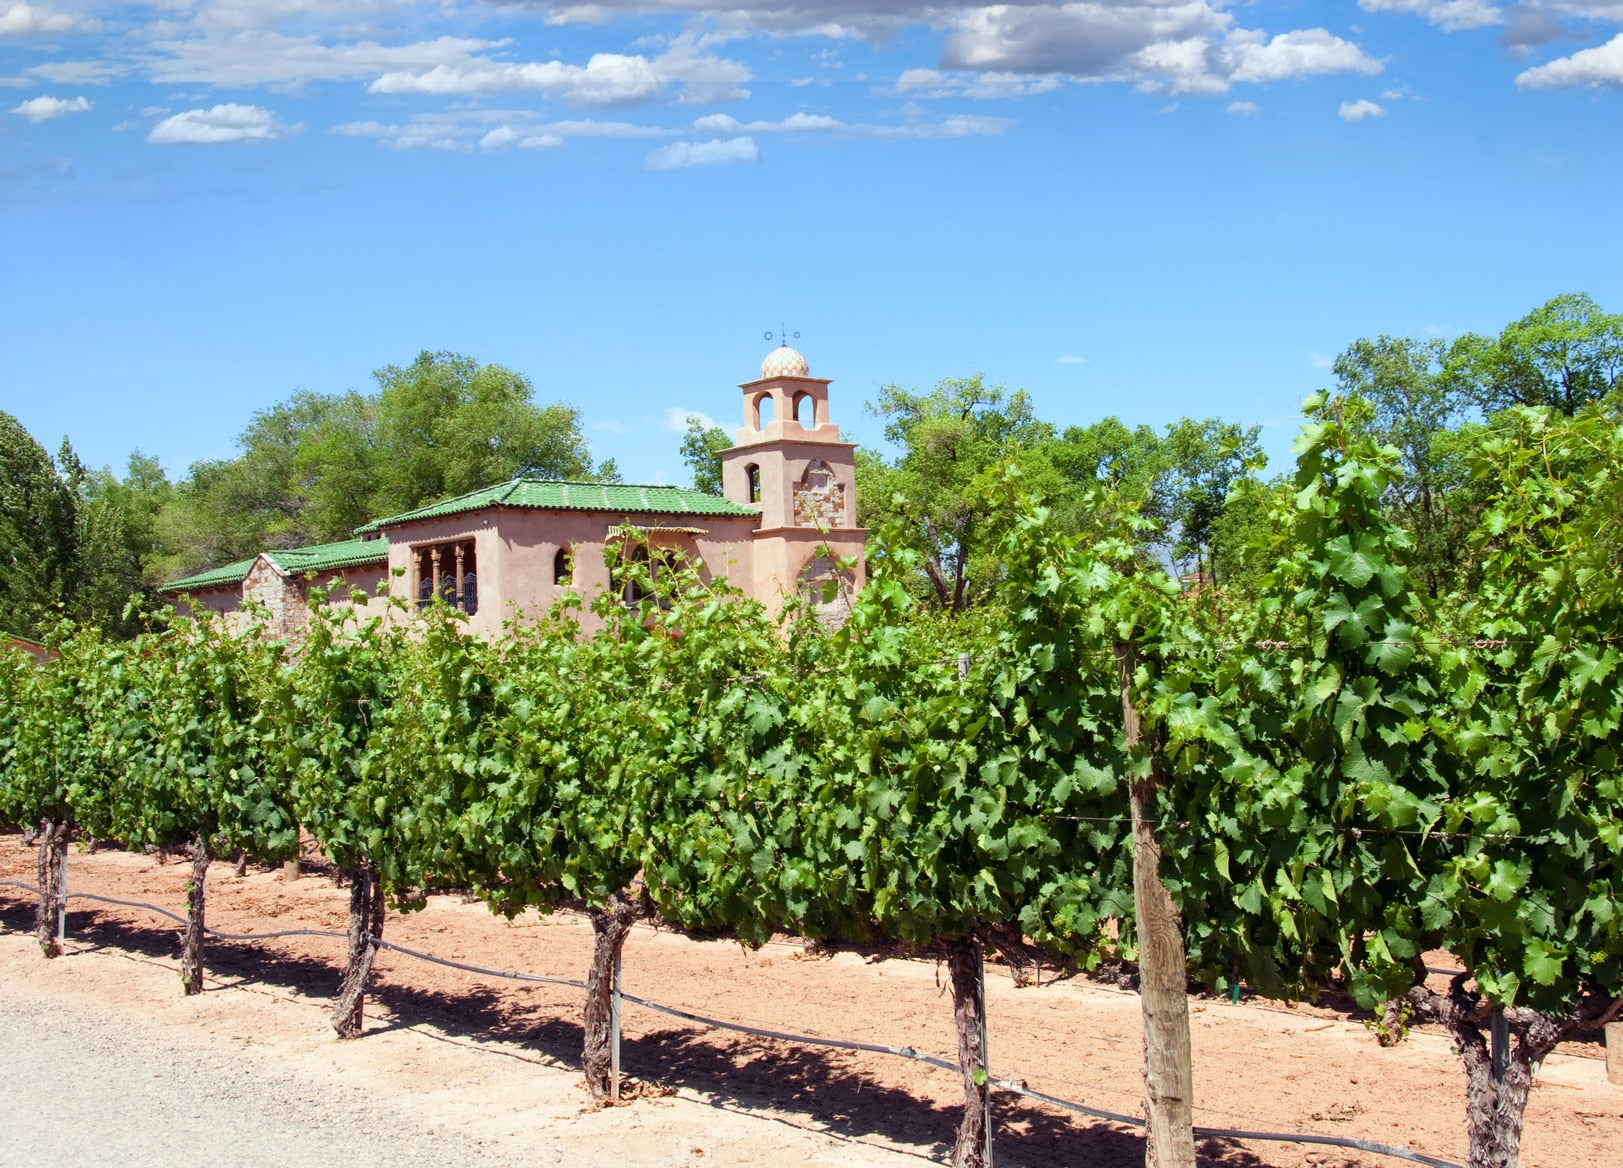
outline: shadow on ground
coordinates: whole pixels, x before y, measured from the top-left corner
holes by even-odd
[[[627,1038],[622,1047],[622,1067],[638,1080],[700,1093],[712,1108],[744,1112],[775,1111],[764,1118],[854,1141],[878,1137],[924,1146],[937,1161],[948,1156],[961,1109],[925,1101],[903,1089],[876,1083],[854,1058],[844,1053],[690,1028],[672,1027]],[[499,1052],[492,1040],[516,1043],[548,1062],[578,1068],[583,1034],[567,987],[548,987],[539,995],[529,986],[483,986],[451,992],[411,984],[412,958],[387,953],[388,967],[376,971],[369,1005],[391,1017],[391,1022],[370,1021],[369,1029],[420,1028],[451,1041]],[[1007,1168],[1052,1168],[1080,1164],[1104,1168],[1135,1168],[1144,1162],[1144,1141],[1136,1131],[1063,1113],[1008,1095],[995,1096],[996,1159]],[[332,958],[292,954],[252,942],[209,941],[205,959],[211,979],[229,984],[241,982],[318,998],[335,994],[340,978],[343,942],[334,940]],[[124,910],[85,908],[69,911],[70,936],[78,946],[120,952],[173,965],[178,959],[178,927],[158,917],[148,923],[126,919]],[[1259,1168],[1264,1162],[1242,1146],[1208,1139],[1200,1148],[1199,1163],[1223,1168]],[[0,888],[0,929],[31,933],[35,906],[23,893]]]

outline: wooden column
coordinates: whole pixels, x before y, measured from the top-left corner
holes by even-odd
[[[436,546],[430,549],[432,572],[432,582],[430,600],[438,597],[440,593],[440,548]]]
[[[464,578],[464,546],[461,542],[455,545],[455,575],[454,587],[456,606],[465,611],[464,604],[463,584]]]

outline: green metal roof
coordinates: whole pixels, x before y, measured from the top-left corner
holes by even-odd
[[[288,575],[302,576],[387,561],[389,545],[387,538],[356,539],[292,549],[273,549],[263,553],[276,567]],[[239,561],[164,585],[159,591],[166,592],[190,591],[241,584],[255,562],[256,558]]]
[[[356,531],[369,532],[388,526],[469,512],[495,506],[553,510],[607,512],[623,515],[643,513],[726,516],[754,516],[757,512],[690,488],[656,485],[635,485],[518,478],[508,482],[478,490],[400,514],[372,521]]]
[[[276,566],[291,575],[302,575],[325,572],[387,561],[389,546],[388,538],[354,539],[295,549],[268,550],[263,554]]]
[[[212,587],[221,587],[241,583],[256,560],[248,559],[235,562],[166,584],[160,588],[160,592],[189,591]]]

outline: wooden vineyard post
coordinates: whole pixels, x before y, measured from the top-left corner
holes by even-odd
[[[1608,1081],[1615,1085],[1623,1086],[1623,1022],[1609,1022],[1605,1027],[1606,1066]]]
[[[1133,880],[1145,1051],[1146,1168],[1195,1168],[1192,1104],[1192,1057],[1187,992],[1187,962],[1179,912],[1160,876],[1161,845],[1151,818],[1152,802],[1161,781],[1154,757],[1147,775],[1128,778],[1133,834]],[[1115,650],[1126,746],[1131,754],[1144,742],[1142,722],[1130,694],[1137,663],[1137,645],[1131,641],[1118,641]]]

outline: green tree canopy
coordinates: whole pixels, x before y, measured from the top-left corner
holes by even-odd
[[[0,410],[0,630],[23,636],[34,636],[51,606],[68,598],[77,554],[78,532],[74,495],[46,451],[13,416]]]
[[[1543,406],[1570,417],[1587,404],[1597,401],[1615,389],[1623,372],[1623,315],[1608,314],[1586,293],[1558,295],[1530,313],[1506,326],[1496,338],[1472,333],[1458,338],[1448,350],[1447,373],[1462,394],[1472,399],[1487,415],[1512,406]]]
[[[733,441],[722,427],[714,425],[706,426],[703,419],[691,414],[687,419],[685,432],[680,447],[680,456],[692,471],[694,488],[719,497],[723,493],[721,469],[719,457],[722,452],[732,447]]]
[[[524,475],[551,478],[618,480],[612,460],[594,466],[576,409],[564,404],[537,405],[533,385],[523,374],[457,354],[423,352],[408,367],[387,366],[375,372],[376,394],[302,392],[255,414],[239,439],[241,452],[236,458],[196,462],[160,512],[157,535],[165,550],[162,575],[172,575],[253,555],[261,550],[342,539],[365,521]]]

